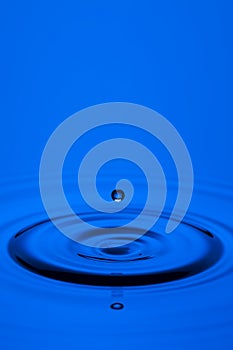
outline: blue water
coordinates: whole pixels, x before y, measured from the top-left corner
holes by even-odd
[[[56,1],[34,3],[24,0],[3,3],[0,13],[1,46],[0,65],[1,126],[0,131],[1,164],[0,183],[0,350],[85,349],[194,349],[233,350],[233,229],[232,96],[232,31],[232,1],[143,1],[119,1],[115,4],[104,1]],[[70,115],[88,106],[110,101],[123,101],[143,104],[163,114],[177,129],[186,143],[193,163],[195,183],[191,205],[183,221],[171,235],[165,234],[165,227],[177,194],[177,174],[173,161],[161,143],[146,132],[133,127],[103,126],[84,135],[70,150],[63,168],[64,189],[72,208],[84,220],[96,226],[90,234],[81,225],[78,234],[82,234],[88,245],[82,245],[63,236],[49,220],[40,197],[38,174],[41,155],[48,138],[57,126]],[[121,232],[116,232],[111,237],[104,235],[102,229],[127,224],[140,212],[146,200],[147,190],[145,175],[136,165],[124,159],[106,163],[98,174],[97,187],[100,195],[111,202],[118,179],[127,178],[134,184],[134,195],[128,207],[115,215],[99,213],[88,206],[83,200],[77,185],[78,166],[88,150],[110,137],[128,137],[141,143],[157,156],[167,177],[168,195],[165,208],[158,222],[143,236],[133,241],[142,228],[132,227],[123,232],[132,242],[118,247],[106,248],[106,240],[112,242]],[[72,217],[56,217],[66,225],[72,225]]]
[[[168,348],[172,345],[179,349],[187,346],[191,349],[209,347],[217,350],[222,343],[225,349],[230,349],[233,344],[232,335],[232,296],[233,270],[232,251],[233,247],[232,224],[232,203],[233,189],[226,187],[197,187],[189,213],[183,223],[170,235],[164,234],[164,224],[167,220],[165,212],[158,225],[140,239],[124,246],[109,249],[93,248],[81,245],[67,238],[55,229],[45,214],[33,181],[29,180],[19,187],[8,183],[3,183],[1,231],[1,297],[2,337],[7,345],[3,349],[13,349],[18,344],[24,344],[24,348],[35,348],[51,347],[76,349],[77,341],[91,349],[98,342],[97,348],[103,346],[111,346],[113,341],[118,346],[139,348],[143,344],[152,348],[155,343],[161,348]],[[95,212],[83,213],[86,220],[98,221],[99,226],[104,225],[110,220],[119,222],[136,214],[132,211],[116,218],[99,217]],[[136,232],[132,227],[132,232],[125,232],[132,235]],[[101,229],[97,235],[101,241]]]

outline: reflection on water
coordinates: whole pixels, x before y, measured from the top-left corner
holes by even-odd
[[[131,220],[139,212],[138,208],[131,208],[118,215],[106,216],[79,207],[83,219],[92,223],[96,228],[88,232],[82,231],[82,224],[79,232],[85,239],[95,241],[95,247],[81,245],[62,235],[48,219],[44,211],[35,183],[28,181],[24,185],[18,186],[4,183],[1,192],[1,230],[0,243],[1,265],[0,271],[1,283],[1,321],[4,328],[4,337],[9,340],[10,348],[17,347],[17,343],[28,344],[32,347],[37,335],[42,334],[37,344],[42,346],[45,339],[55,346],[65,346],[65,339],[69,339],[69,348],[74,349],[75,339],[87,340],[88,346],[95,346],[90,334],[102,336],[107,343],[120,335],[125,346],[138,347],[138,334],[144,334],[143,338],[146,345],[151,346],[156,343],[161,348],[169,349],[175,344],[176,348],[182,348],[184,343],[194,350],[200,343],[217,350],[221,339],[226,339],[228,348],[233,345],[232,335],[233,317],[233,302],[231,286],[233,285],[233,251],[232,208],[233,190],[223,186],[205,188],[196,186],[192,203],[189,213],[175,232],[169,235],[164,233],[168,214],[166,210],[155,226],[145,235],[134,241],[132,239],[139,229],[134,227],[112,232],[110,236],[102,233],[101,227],[114,227]],[[119,247],[110,246],[117,238],[126,244]],[[63,218],[65,225],[72,225],[72,218]],[[57,344],[56,336],[59,332],[62,336]],[[13,328],[15,337],[9,336]],[[110,247],[105,248],[107,239]],[[129,236],[131,243],[126,243]]]

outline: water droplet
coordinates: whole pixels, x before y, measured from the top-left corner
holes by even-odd
[[[111,195],[112,199],[116,202],[121,202],[125,197],[125,195],[123,191],[119,189],[116,189],[112,191]]]
[[[111,307],[110,305],[111,309],[116,310],[121,310],[125,307],[124,306],[122,303],[116,302],[112,304],[111,303]]]

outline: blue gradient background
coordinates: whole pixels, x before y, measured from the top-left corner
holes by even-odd
[[[231,182],[233,178],[233,164],[231,160],[232,138],[232,77],[233,50],[232,45],[232,11],[233,5],[231,1],[168,1],[120,1],[116,2],[98,1],[50,1],[46,2],[10,1],[1,5],[0,17],[1,39],[1,105],[1,126],[0,131],[1,153],[1,177],[12,177],[16,182],[23,176],[37,176],[41,153],[48,137],[58,124],[70,115],[83,108],[94,104],[112,101],[126,101],[145,105],[158,111],[173,123],[184,139],[190,151],[194,166],[196,178],[206,181]]]
[[[156,110],[167,118],[177,129],[183,138],[190,152],[193,164],[196,183],[206,183],[231,184],[233,179],[233,165],[232,158],[233,140],[232,136],[233,120],[232,90],[233,72],[232,68],[233,56],[233,1],[179,1],[100,1],[42,1],[38,2],[20,1],[9,1],[1,4],[0,15],[1,47],[0,64],[1,98],[0,109],[1,121],[0,136],[1,158],[1,170],[0,179],[7,179],[18,184],[25,177],[38,178],[39,163],[42,151],[48,138],[53,131],[64,119],[81,109],[95,104],[114,101],[123,101],[141,104]],[[55,333],[48,332],[48,349],[59,348]],[[147,329],[142,329],[138,346],[143,345],[143,338],[147,333]],[[90,307],[90,317],[97,318],[96,311]],[[4,350],[8,349],[7,344],[1,344],[0,348]],[[101,344],[102,340],[96,335],[97,343]],[[86,344],[79,344],[77,338],[77,349]],[[12,336],[20,330],[12,330]],[[101,327],[101,320],[96,327]],[[91,324],[96,325],[92,319]]]

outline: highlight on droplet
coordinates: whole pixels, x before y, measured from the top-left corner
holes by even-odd
[[[124,200],[125,196],[124,191],[120,189],[114,189],[111,194],[111,197],[113,201],[118,202],[122,202],[120,201]]]

